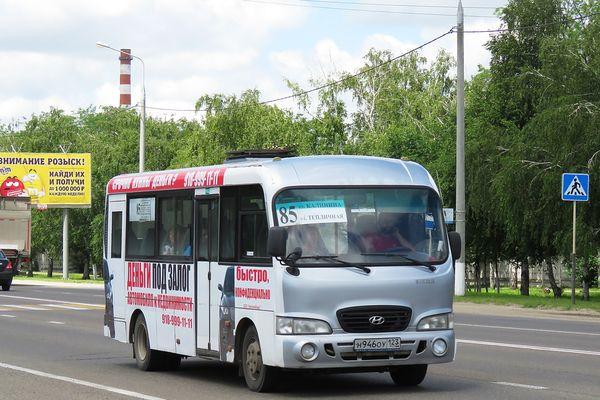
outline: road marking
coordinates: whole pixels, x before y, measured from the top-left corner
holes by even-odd
[[[135,398],[146,400],[166,400],[161,398],[127,390],[86,381],[59,375],[50,374],[45,372],[8,364],[2,363],[0,361],[0,368],[4,368],[22,372],[46,378],[70,383],[88,387]]]
[[[42,304],[42,306],[46,306],[47,307],[63,309],[74,310],[89,310],[89,308],[85,308],[79,307],[70,306],[59,304]]]
[[[456,342],[458,343],[478,345],[511,348],[532,350],[539,351],[551,352],[566,353],[584,355],[600,356],[600,351],[593,351],[573,349],[559,348],[537,346],[517,344],[494,342],[481,341],[461,339],[457,339]]]
[[[48,321],[49,324],[62,325],[66,324],[64,322],[54,321]]]
[[[469,324],[461,323],[455,323],[454,326],[461,326],[474,327],[495,329],[514,330],[531,331],[549,333],[569,334],[578,335],[596,336],[600,336],[600,333],[582,332],[571,331],[553,330],[541,329],[531,328],[509,327],[504,326],[488,325]]]
[[[34,306],[24,305],[4,305],[2,306],[7,307],[21,309],[32,311],[48,311],[48,309],[46,308],[42,308]]]
[[[51,299],[38,298],[19,296],[8,295],[4,295],[0,294],[0,297],[16,298],[19,299],[34,300],[46,302],[58,303],[63,304],[69,304],[86,306],[99,307],[104,307],[104,304],[100,304],[84,303],[79,302],[63,301]]]
[[[16,318],[16,316],[12,315],[5,314],[1,314],[0,317],[11,318]]]
[[[548,387],[523,384],[508,382],[492,382],[492,383],[500,385],[517,387],[522,388],[537,390],[545,390],[549,388],[546,388]]]

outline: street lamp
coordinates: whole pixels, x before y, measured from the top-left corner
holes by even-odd
[[[101,48],[105,48],[120,53],[118,54],[124,53],[140,61],[142,66],[142,96],[141,113],[140,124],[139,147],[139,173],[144,172],[145,156],[144,141],[145,143],[145,127],[146,105],[145,78],[145,65],[143,59],[138,56],[134,55],[130,53],[119,50],[108,45],[104,43],[97,41],[96,46]]]

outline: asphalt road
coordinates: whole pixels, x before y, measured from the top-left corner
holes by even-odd
[[[53,399],[196,399],[209,398],[224,399],[277,397],[296,398],[316,398],[407,399],[600,399],[600,319],[524,316],[519,313],[456,312],[456,330],[459,341],[457,358],[454,363],[430,367],[426,380],[418,388],[400,389],[394,386],[388,374],[290,375],[283,377],[282,388],[275,394],[262,395],[250,392],[231,366],[195,359],[184,360],[177,372],[144,372],[137,370],[129,346],[102,337],[103,295],[102,290],[15,285],[10,292],[0,292],[0,400]]]

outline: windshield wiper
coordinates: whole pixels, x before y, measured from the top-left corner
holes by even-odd
[[[437,267],[430,262],[426,261],[420,260],[415,259],[406,255],[393,252],[373,252],[371,253],[361,253],[362,256],[373,256],[396,257],[401,257],[410,262],[414,265],[423,265],[428,267],[431,272],[436,271]]]
[[[320,260],[322,259],[327,260],[334,261],[341,264],[360,269],[361,270],[366,273],[370,273],[371,269],[365,266],[355,264],[342,260],[339,259],[338,256],[334,255],[315,255],[313,256],[302,256],[298,258],[301,259],[311,259]]]

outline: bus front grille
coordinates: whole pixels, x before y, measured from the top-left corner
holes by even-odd
[[[412,311],[409,307],[391,306],[364,306],[362,307],[356,307],[341,309],[337,311],[338,320],[343,330],[349,333],[366,333],[395,332],[405,330],[410,322]]]

